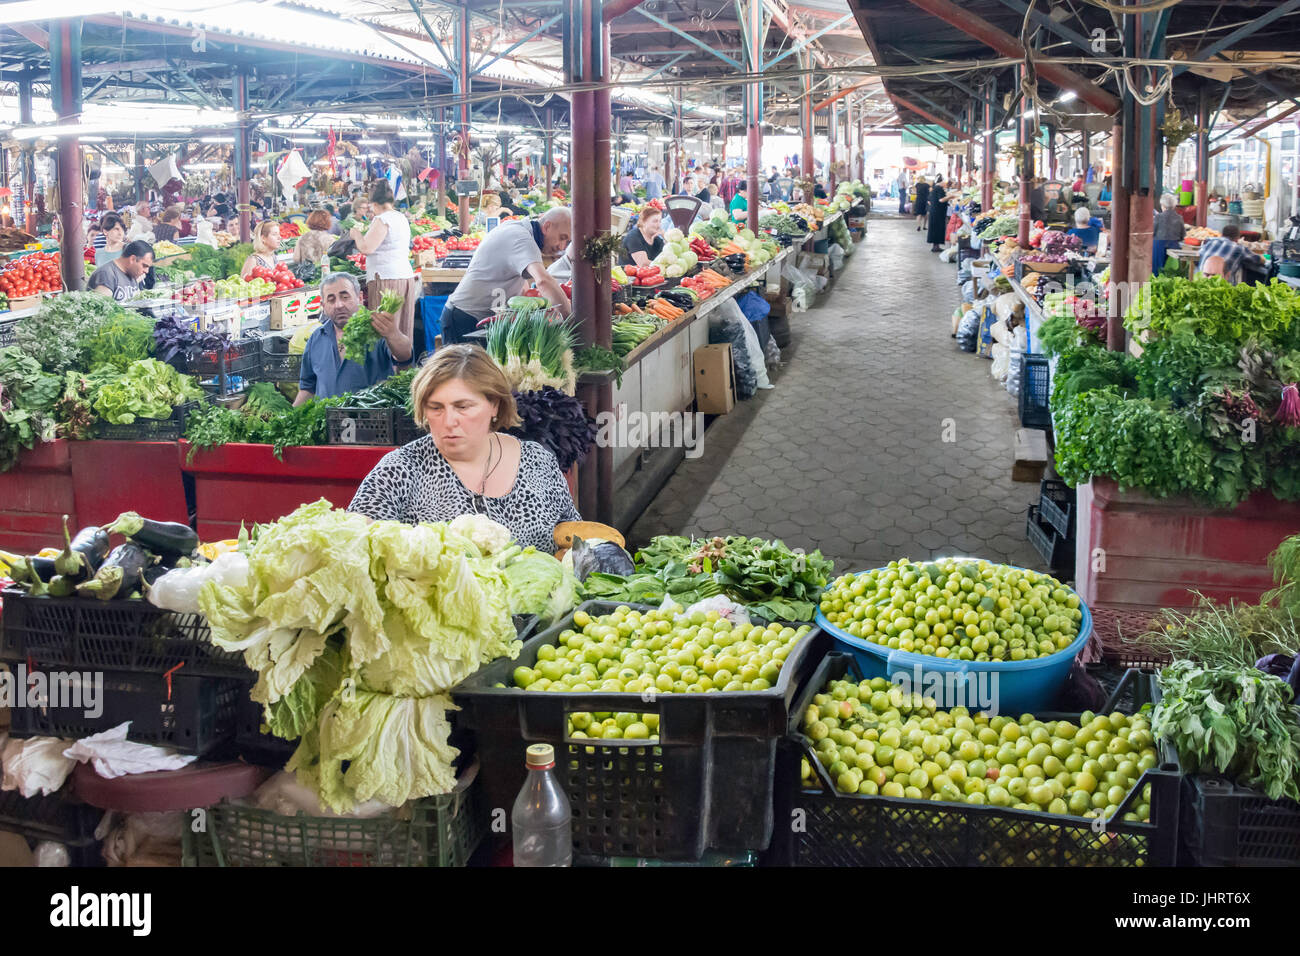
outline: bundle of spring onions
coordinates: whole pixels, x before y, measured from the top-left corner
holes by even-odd
[[[576,375],[573,363],[573,349],[576,339],[575,329],[571,321],[551,322],[541,310],[496,319],[489,324],[485,346],[487,351],[503,370],[515,391],[534,391],[549,385],[572,396],[576,390]]]

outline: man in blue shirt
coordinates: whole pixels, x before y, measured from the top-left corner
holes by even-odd
[[[1231,284],[1237,284],[1242,280],[1243,266],[1248,265],[1257,271],[1265,268],[1262,257],[1250,251],[1240,244],[1240,228],[1232,224],[1224,226],[1221,237],[1212,238],[1202,242],[1197,268],[1201,275],[1220,275]]]
[[[359,390],[381,382],[394,375],[394,365],[408,363],[412,355],[412,339],[401,332],[393,314],[372,311],[372,327],[383,339],[370,350],[362,364],[343,358],[339,339],[344,326],[362,305],[359,285],[353,275],[335,272],[325,276],[321,284],[322,311],[326,317],[308,339],[302,358],[299,389],[293,405],[298,406],[315,397],[325,398]]]

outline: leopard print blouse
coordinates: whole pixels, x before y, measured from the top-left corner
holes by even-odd
[[[347,510],[379,520],[393,520],[409,523],[449,521],[462,514],[474,513],[473,496],[437,448],[431,436],[426,435],[385,455],[361,483]],[[559,522],[581,520],[554,455],[535,441],[522,441],[520,463],[514,487],[504,496],[483,499],[486,516],[508,528],[519,545],[554,554],[554,528]]]

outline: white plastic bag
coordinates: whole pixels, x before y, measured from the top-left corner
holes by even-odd
[[[995,323],[991,326],[990,333],[994,342],[1005,345],[1011,340],[1012,334],[1008,328],[1003,318],[999,317]]]
[[[828,248],[828,254],[831,264],[833,270],[837,272],[841,270],[845,256],[845,252],[842,246],[837,243],[832,243]]]
[[[725,596],[719,595],[714,597],[701,600],[686,608],[677,618],[688,616],[697,611],[707,613],[715,611],[723,618],[727,619],[735,626],[749,626],[751,622],[748,611],[744,606],[733,602]],[[677,604],[669,595],[665,597],[661,610]]]
[[[1005,344],[996,344],[992,347],[991,354],[992,361],[990,370],[993,377],[1000,381],[1004,380],[1010,369],[1010,350]]]
[[[9,738],[4,746],[0,758],[3,774],[0,790],[16,790],[25,798],[53,793],[63,787],[76,761],[65,757],[63,751],[70,745],[70,741],[53,737],[35,737],[26,739]]]
[[[240,588],[246,584],[249,569],[247,556],[239,552],[227,552],[220,555],[211,563],[188,568],[179,568],[166,572],[150,587],[147,595],[149,602],[162,609],[185,613],[199,613],[198,596],[203,585],[209,581],[215,581],[223,586]]]
[[[107,780],[126,775],[158,771],[180,769],[198,760],[197,756],[183,756],[168,748],[134,742],[127,740],[130,725],[129,720],[113,728],[77,741],[63,751],[63,755],[80,762],[91,763],[96,773]]]
[[[394,808],[377,800],[371,800],[357,806],[349,813],[339,814],[323,807],[314,791],[300,784],[293,773],[282,771],[272,776],[251,795],[250,802],[257,807],[291,817],[300,812],[317,817],[337,817],[361,819],[368,819],[391,814]]]

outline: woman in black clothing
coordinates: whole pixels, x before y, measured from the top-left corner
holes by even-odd
[[[928,225],[926,238],[931,244],[931,252],[941,252],[941,245],[945,240],[948,204],[945,187],[942,181],[937,181],[931,190],[928,199]]]
[[[914,187],[916,198],[913,203],[913,213],[916,217],[917,230],[921,232],[927,211],[930,191],[930,186],[924,177],[918,177]]]

